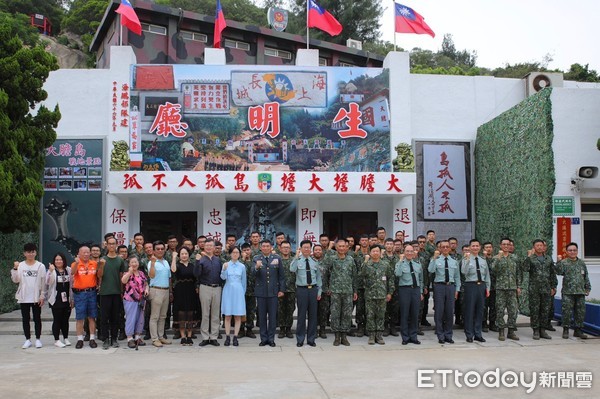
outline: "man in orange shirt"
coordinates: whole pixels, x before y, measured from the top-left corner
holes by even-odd
[[[84,331],[83,327],[86,317],[89,322],[90,332],[96,332],[96,326],[95,319],[97,316],[97,300],[96,295],[98,262],[90,260],[90,248],[86,246],[82,246],[79,250],[76,260],[71,266],[73,281],[72,285],[73,289],[73,302],[76,312],[76,326],[77,338],[76,349],[80,349],[83,347]],[[91,348],[96,348],[95,335],[91,333],[89,344]],[[101,258],[100,263],[102,264],[106,261]]]

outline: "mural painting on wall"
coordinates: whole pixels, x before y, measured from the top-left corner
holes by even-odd
[[[387,69],[373,68],[301,68],[269,66],[137,65],[132,67],[130,114],[130,170],[216,171],[314,171],[391,172],[390,153],[389,76]]]
[[[226,233],[235,235],[238,239],[237,246],[250,241],[250,236],[252,232],[257,231],[261,234],[261,239],[266,239],[274,243],[275,239],[276,233],[283,232],[293,248],[296,246],[296,203],[287,201],[227,201],[226,206]]]

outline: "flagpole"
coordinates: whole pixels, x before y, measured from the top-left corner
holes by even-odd
[[[307,0],[307,6],[306,13],[307,11],[306,18],[306,23],[307,29],[306,27],[307,33],[307,40],[306,38],[307,44],[307,49],[309,49],[309,28],[308,24],[309,20],[309,1],[311,0]]]
[[[123,25],[121,24],[122,20],[122,16],[123,15],[119,14],[119,20],[118,22],[120,27],[119,36],[119,46],[122,46],[122,35]]]
[[[393,0],[393,11],[394,9],[393,16],[394,36],[394,51],[396,51],[397,50],[396,39],[397,34],[396,33],[395,19],[396,9],[395,10],[396,5],[395,0]]]

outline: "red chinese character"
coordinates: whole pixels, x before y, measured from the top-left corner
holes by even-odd
[[[314,243],[318,242],[316,240],[316,238],[314,232],[306,230],[303,236],[303,240],[308,240]]]
[[[212,175],[207,173],[206,178],[207,178],[206,185],[206,190],[209,190],[215,188],[224,189],[224,187],[221,183],[218,178],[219,174]]]
[[[440,155],[441,158],[440,165],[447,166],[448,166],[450,162],[447,159],[447,154],[444,152],[443,151]]]
[[[129,90],[129,87],[127,83],[123,83],[125,84],[122,84],[122,90],[125,91]]]
[[[387,191],[395,190],[397,192],[402,192],[402,190],[397,186],[399,185],[395,184],[399,182],[399,179],[394,176],[396,175],[392,174],[391,173],[391,177],[389,181],[388,180],[389,187],[388,185]]]
[[[197,185],[190,180],[189,179],[188,175],[184,175],[180,183],[179,183],[178,187],[182,187],[184,184],[188,184],[189,186],[193,188]]]
[[[249,95],[248,90],[248,89],[242,86],[242,90],[238,89],[236,89],[236,91],[237,99],[240,100],[245,99],[252,100]]]
[[[166,137],[170,134],[179,138],[183,137],[187,134],[184,129],[188,129],[188,124],[184,122],[181,122],[181,116],[180,112],[181,106],[180,104],[173,104],[167,101],[165,104],[159,105],[157,114],[149,131],[149,133],[153,133],[156,129],[157,135]]]
[[[310,181],[309,182],[311,185],[308,190],[311,191],[314,189],[315,189],[320,192],[324,191],[318,184],[318,183],[320,180],[320,178],[314,173],[312,173],[312,177]]]
[[[249,185],[244,182],[245,177],[245,173],[237,173],[234,177],[236,180],[236,184],[233,190],[245,192],[249,189]]]
[[[436,190],[436,192],[440,190],[444,186],[448,187],[451,190],[455,190],[454,188],[447,183],[447,179],[444,179],[444,181]]]
[[[454,212],[450,206],[448,200],[446,200],[446,201],[440,204],[440,207],[438,211],[440,213],[444,213],[448,211],[452,212],[450,213],[454,213]]]
[[[111,218],[111,223],[114,224],[120,224],[125,223],[127,222],[125,213],[125,209],[113,209],[113,211],[110,216]]]
[[[438,176],[437,177],[441,179],[447,177],[453,180],[453,178],[450,173],[448,167],[446,167],[438,171],[440,172]]]
[[[153,177],[155,178],[155,182],[152,185],[152,187],[156,187],[158,192],[159,191],[160,191],[162,187],[166,187],[167,185],[166,183],[161,180],[166,176],[163,172],[162,174],[154,174]]]
[[[303,99],[309,99],[310,101],[311,97],[307,96],[308,92],[304,87],[301,88],[302,94],[302,96],[298,97],[298,100]]]
[[[142,186],[138,183],[137,178],[137,174],[134,174],[130,175],[126,173],[124,176],[125,180],[124,181],[123,188],[126,190],[130,188],[142,189]]]
[[[207,224],[221,225],[222,223],[222,219],[220,216],[220,211],[214,208],[213,209],[211,212],[209,212],[210,219],[207,220]]]
[[[326,88],[326,84],[325,79],[323,75],[314,75],[313,86],[312,84],[313,89],[316,88],[320,90],[324,90]]]
[[[46,149],[46,156],[52,155],[53,156],[59,156],[59,153],[57,151],[55,146],[51,146]]]
[[[71,156],[72,154],[72,148],[71,144],[67,143],[63,143],[65,144],[60,144],[59,149],[59,155],[62,156]]]
[[[117,245],[124,245],[125,243],[125,235],[123,231],[119,231],[121,232],[115,232],[114,234],[115,240],[116,238]]]
[[[86,151],[82,143],[77,143],[75,147],[75,151],[73,155],[76,156],[78,156],[85,157],[86,153]]]
[[[408,208],[404,208],[400,209],[396,208],[395,211],[395,222],[399,222],[405,224],[410,224],[411,222],[408,213]]]
[[[279,103],[273,102],[265,103],[264,106],[253,106],[248,108],[248,125],[251,130],[260,130],[261,135],[267,134],[272,138],[278,136],[280,132]]]
[[[364,191],[366,190],[366,191],[370,193],[374,191],[375,190],[374,185],[375,181],[374,176],[371,172],[369,174],[361,176],[361,180],[360,189]]]
[[[313,209],[306,208],[302,208],[301,211],[301,221],[309,220],[309,224],[312,224],[312,220],[316,217],[317,211]]]
[[[287,173],[289,174],[284,173],[282,177],[282,181],[281,188],[282,186],[282,191],[295,192],[295,184],[296,180],[295,177],[295,173]]]
[[[360,138],[364,139],[367,135],[366,131],[360,128],[362,121],[361,117],[362,113],[359,109],[358,104],[352,102],[348,104],[350,109],[348,112],[345,108],[340,108],[333,121],[334,124],[348,118],[345,123],[348,129],[339,130],[338,134],[342,139],[353,138]]]
[[[346,173],[342,173],[340,174],[336,173],[334,187],[336,191],[347,192],[348,190],[347,186],[348,182],[348,174]]]
[[[372,107],[366,107],[368,108],[363,109],[363,122],[366,126],[367,125],[375,126],[375,123],[373,109]]]
[[[216,241],[221,241],[222,234],[219,232],[212,233],[208,232],[205,235],[207,239],[210,239]]]
[[[252,79],[250,83],[252,89],[262,88],[264,86],[261,86],[261,81],[258,77],[258,74],[253,74],[252,77]]]

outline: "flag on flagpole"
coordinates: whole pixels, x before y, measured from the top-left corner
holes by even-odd
[[[121,25],[125,26],[131,31],[137,34],[137,35],[141,35],[141,24],[138,17],[129,0],[121,0],[121,3],[115,12],[121,15]]]
[[[322,8],[313,0],[307,0],[308,4],[307,25],[309,28],[314,27],[326,32],[332,36],[339,35],[342,31],[342,26],[329,12]]]
[[[423,17],[411,8],[395,2],[395,32],[402,33],[427,34],[435,38],[435,34],[425,22]]]
[[[214,34],[214,43],[213,48],[221,48],[221,32],[226,28],[226,23],[221,5],[220,0],[217,0],[217,5],[215,17]]]

